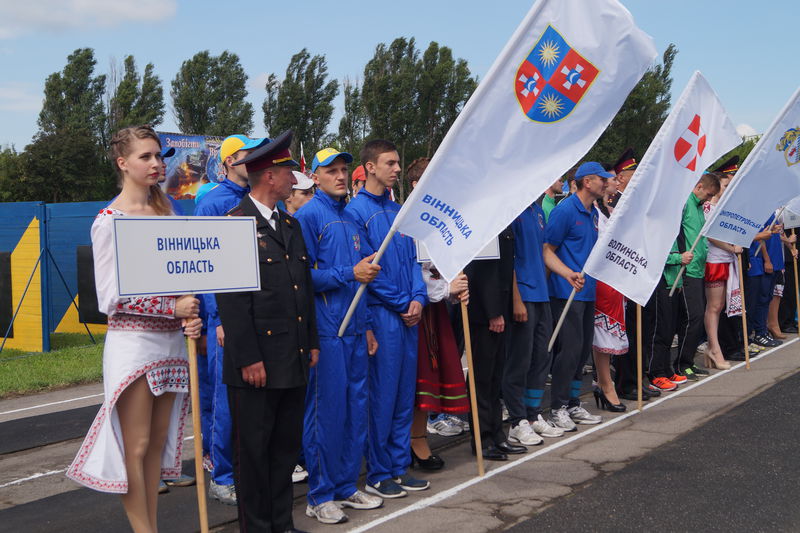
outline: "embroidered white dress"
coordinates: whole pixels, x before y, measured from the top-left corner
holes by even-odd
[[[188,387],[188,363],[184,336],[181,330],[181,321],[174,317],[176,296],[156,296],[120,298],[117,292],[114,246],[112,242],[112,215],[125,215],[118,210],[104,209],[96,218],[91,230],[93,247],[95,278],[99,310],[109,316],[103,356],[104,401],[76,457],[67,471],[66,476],[90,488],[103,492],[127,493],[128,487],[124,458],[125,453],[116,403],[127,386],[144,375],[153,394],[158,397],[166,392],[177,392],[171,416],[167,440],[163,451],[161,476],[165,478],[179,477],[181,470],[181,453],[185,421],[189,406]]]

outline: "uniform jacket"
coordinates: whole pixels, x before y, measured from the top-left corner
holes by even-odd
[[[251,387],[242,380],[241,368],[260,361],[264,362],[267,378],[266,388],[278,389],[304,386],[307,380],[310,350],[319,348],[313,289],[308,256],[299,222],[284,212],[279,212],[278,231],[272,229],[247,194],[237,207],[229,212],[229,216],[255,216],[257,221],[259,262],[261,285],[261,291],[216,294],[216,299],[222,324],[226,333],[223,368],[223,382],[229,386]]]
[[[470,298],[468,309],[470,322],[482,325],[488,325],[489,319],[503,315],[507,324],[511,317],[512,303],[512,288],[514,269],[514,235],[510,225],[499,234],[500,260],[477,260],[470,263],[463,269],[468,278]]]
[[[353,267],[364,257],[371,255],[372,251],[355,222],[345,210],[346,204],[344,199],[337,200],[319,190],[309,202],[300,209],[295,215],[302,228],[312,270],[311,274],[316,295],[317,324],[320,336],[336,336],[341,323],[359,286],[354,276]],[[353,318],[345,331],[346,336],[364,334],[369,327],[369,317],[366,298],[361,298]]]
[[[368,305],[381,305],[397,313],[406,313],[412,300],[420,302],[424,307],[428,303],[426,287],[422,277],[420,264],[416,260],[416,253],[413,239],[398,232],[393,237],[380,262],[382,269],[374,281],[368,285]],[[378,250],[401,207],[391,199],[389,189],[381,196],[377,196],[363,189],[348,205],[346,211],[356,222],[359,227],[364,229],[364,235],[370,248],[374,250]]]

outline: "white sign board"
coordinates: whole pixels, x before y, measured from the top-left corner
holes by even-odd
[[[500,257],[499,240],[497,236],[481,250],[473,260],[484,260],[499,259]],[[419,240],[415,239],[417,258],[418,263],[430,262],[432,261],[429,253],[424,243]]]
[[[788,207],[783,211],[783,223],[784,229],[791,229],[800,227],[800,214],[790,211]]]
[[[250,291],[259,290],[260,286],[255,217],[151,217],[115,216],[113,223],[118,289],[120,297],[164,294],[169,295]]]

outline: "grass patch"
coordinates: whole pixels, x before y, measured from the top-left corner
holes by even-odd
[[[19,350],[4,349],[0,354],[0,398],[54,389],[79,384],[98,382],[102,380],[102,356],[104,335],[95,335],[96,344],[92,344],[88,335],[78,334],[52,334],[51,339],[52,352],[26,352]]]

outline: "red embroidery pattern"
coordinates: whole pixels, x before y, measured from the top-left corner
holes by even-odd
[[[146,331],[153,331],[166,332],[181,330],[181,321],[173,318],[132,315],[127,314],[115,314],[108,317],[108,329],[119,330]]]
[[[134,381],[143,375],[159,368],[183,367],[184,371],[188,373],[188,363],[185,359],[177,358],[171,358],[150,362],[126,377],[118,386],[114,392],[110,402],[104,402],[91,426],[78,454],[66,472],[66,476],[90,488],[104,492],[125,494],[128,489],[127,481],[101,479],[86,473],[83,468],[95,444],[99,433],[109,412],[109,407],[113,408],[122,392]],[[177,440],[177,445],[174,465],[169,468],[161,468],[161,474],[163,478],[171,478],[178,477],[181,473],[181,457],[185,424],[189,407],[189,394],[184,394],[181,409]],[[118,442],[119,447],[124,450],[122,444]]]
[[[189,375],[187,367],[183,366],[177,367],[163,367],[147,372],[147,378],[149,386],[154,395],[159,395],[165,392],[188,392],[189,382]]]

